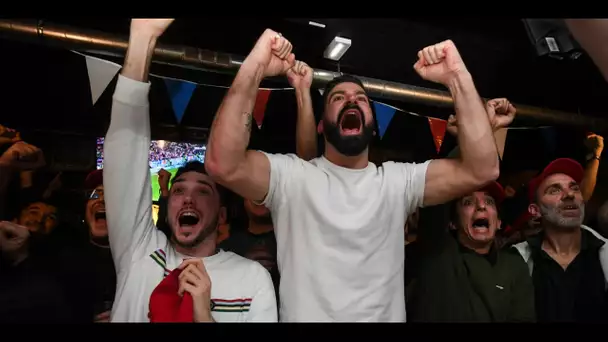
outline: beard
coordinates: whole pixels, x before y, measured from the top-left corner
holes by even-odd
[[[173,229],[172,231],[172,240],[179,246],[183,248],[192,248],[197,246],[201,243],[212,234],[217,231],[219,219],[219,212],[212,221],[205,227],[201,231],[198,235],[193,241],[186,243],[180,242],[177,238]]]
[[[356,156],[361,154],[369,145],[373,136],[374,130],[373,123],[366,124],[363,112],[357,104],[347,104],[341,111],[338,116],[337,121],[334,123],[326,119],[323,120],[323,127],[325,136],[328,142],[340,153],[346,156]],[[362,131],[357,135],[347,136],[343,136],[340,131],[340,123],[347,110],[357,109],[361,114],[360,118],[362,122]]]
[[[539,204],[539,206],[543,220],[558,228],[577,228],[581,226],[583,222],[584,218],[585,211],[585,207],[584,203],[580,203],[582,204],[578,204],[580,212],[580,215],[577,217],[565,217],[561,215],[559,205],[554,206],[550,205]]]

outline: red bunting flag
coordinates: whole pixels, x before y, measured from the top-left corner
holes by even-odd
[[[253,112],[253,116],[259,129],[261,128],[263,121],[267,104],[269,97],[271,91],[267,89],[262,89],[258,91],[258,92]]]
[[[428,118],[429,123],[430,127],[436,147],[437,153],[439,153],[446,132],[447,126],[447,121],[445,120],[434,118]]]

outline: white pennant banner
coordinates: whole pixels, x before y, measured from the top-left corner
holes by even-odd
[[[88,74],[93,105],[94,105],[121,68],[120,65],[109,61],[85,55],[86,60],[87,70]]]

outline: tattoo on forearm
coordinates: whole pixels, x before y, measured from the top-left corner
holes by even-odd
[[[248,132],[251,132],[253,120],[253,116],[252,113],[248,112],[245,112],[244,114],[246,117],[246,121],[245,126]]]

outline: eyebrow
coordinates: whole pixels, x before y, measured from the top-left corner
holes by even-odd
[[[336,95],[345,95],[345,91],[341,90],[338,90],[334,92],[329,96],[329,99],[331,99]],[[363,95],[367,97],[369,97],[368,96],[365,91],[361,90],[358,90],[354,93],[357,95]]]
[[[196,183],[203,185],[205,185],[211,188],[213,192],[214,190],[215,192],[213,185],[209,182],[202,180],[196,180]],[[173,182],[173,184],[175,184],[185,182],[185,180],[183,179],[178,179]]]

